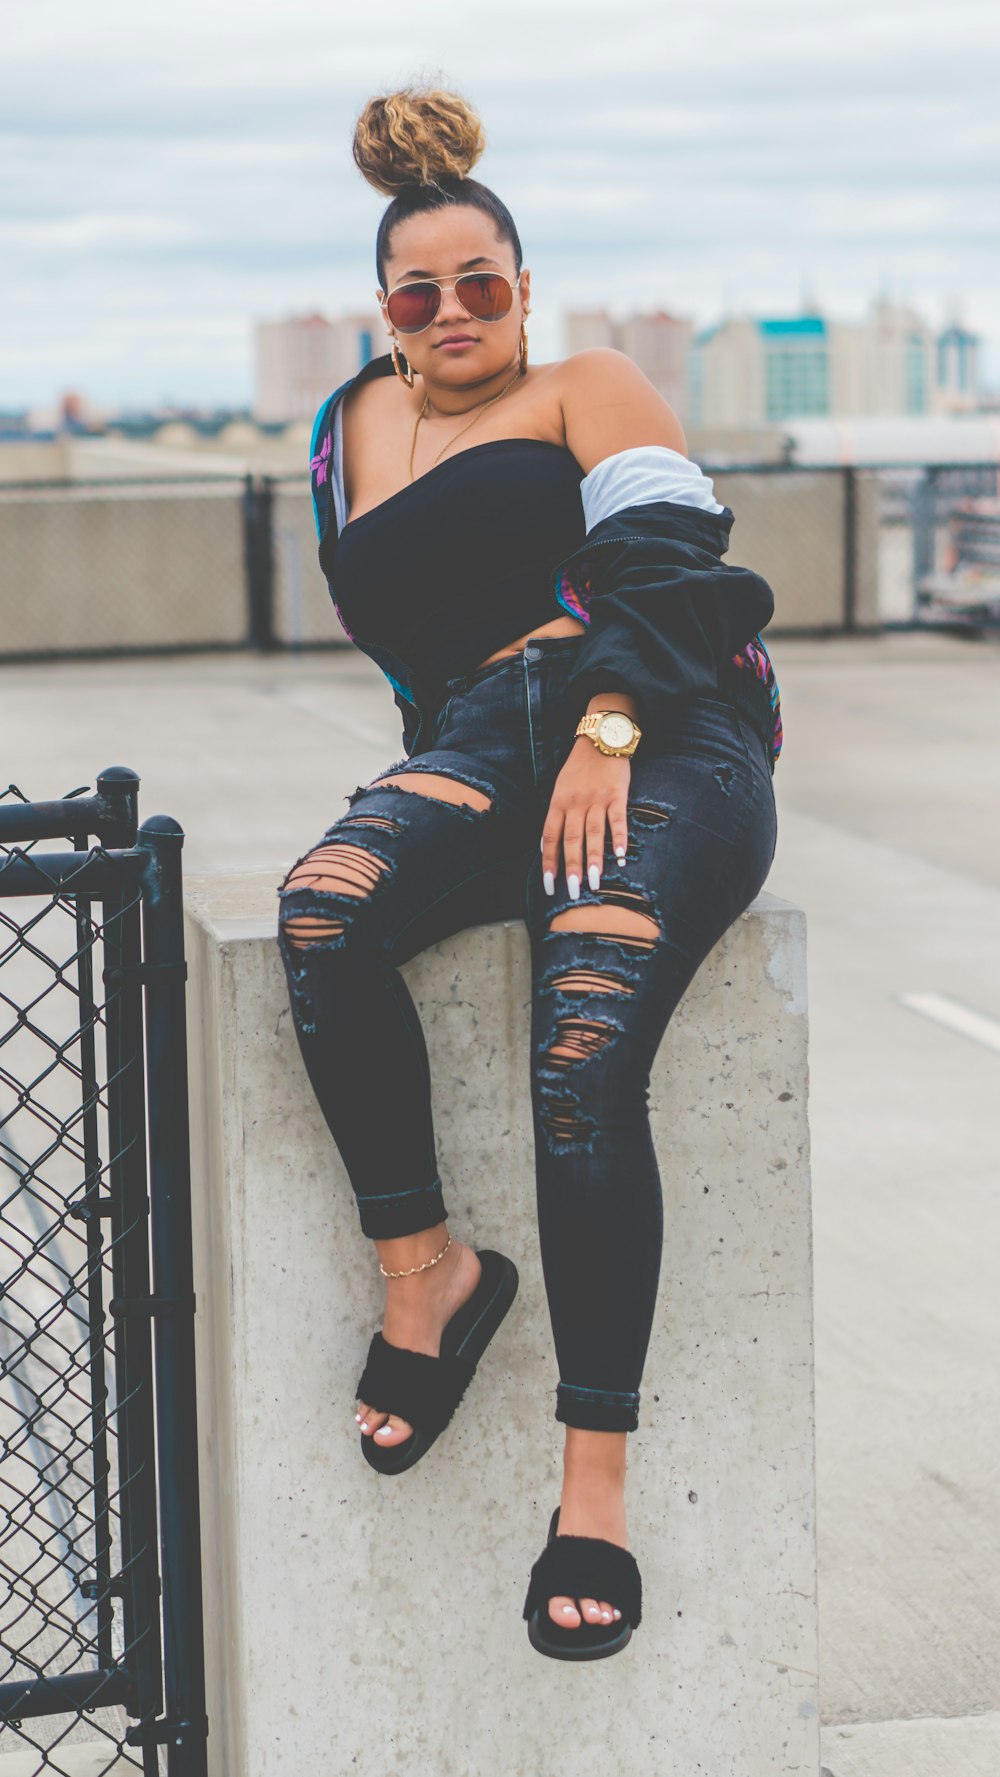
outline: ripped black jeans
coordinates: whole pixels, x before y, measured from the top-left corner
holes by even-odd
[[[700,964],[768,877],[776,842],[775,803],[766,745],[746,716],[723,694],[684,699],[656,751],[641,740],[630,766],[627,857],[619,865],[607,834],[600,888],[593,892],[584,873],[577,902],[568,896],[562,859],[553,897],[543,892],[539,839],[556,777],[567,756],[580,712],[564,686],[578,636],[536,638],[520,652],[450,681],[429,750],[387,768],[380,776],[435,771],[485,794],[465,806],[375,781],[348,795],[349,808],[294,865],[280,888],[279,940],[298,1040],[306,1069],[356,1195],[362,1231],[369,1237],[396,1237],[435,1225],[447,1216],[436,1159],[427,1050],[418,1014],[397,966],[432,943],[474,923],[522,916],[530,936],[533,986],[530,1052],[539,1238],[558,1372],[555,1417],[569,1425],[607,1431],[634,1431],[659,1281],[663,1225],[660,1179],[649,1127],[647,1093],[651,1066],[668,1021]],[[574,909],[624,907],[644,916],[613,935],[571,927]],[[333,889],[308,886],[302,866],[320,848],[341,867]],[[392,1115],[380,1112],[384,1078],[393,1079]]]

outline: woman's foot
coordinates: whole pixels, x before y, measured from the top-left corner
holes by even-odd
[[[557,1534],[597,1537],[628,1548],[624,1495],[626,1464],[626,1433],[593,1432],[567,1426],[564,1460],[564,1477]],[[560,1628],[573,1629],[585,1623],[603,1625],[620,1622],[621,1612],[614,1601],[580,1597],[580,1610],[572,1598],[554,1595],[548,1602],[548,1615]]]
[[[439,1357],[441,1335],[446,1324],[475,1291],[483,1269],[477,1254],[469,1247],[454,1239],[439,1262],[406,1278],[388,1279],[382,1333],[386,1343]],[[375,1242],[378,1255],[387,1270],[402,1270],[422,1264],[440,1251],[448,1237],[445,1225],[410,1236]],[[374,1437],[378,1445],[388,1447],[404,1442],[411,1435],[413,1427],[400,1417],[375,1410],[361,1400],[355,1417],[363,1434]]]

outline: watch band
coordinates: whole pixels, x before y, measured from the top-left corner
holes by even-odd
[[[641,730],[635,720],[627,712],[611,708],[588,713],[581,718],[575,730],[575,735],[586,735],[603,754],[611,756],[632,756],[641,737]],[[633,732],[627,744],[623,746],[613,746],[602,740],[599,732],[602,721],[610,714],[629,723]]]

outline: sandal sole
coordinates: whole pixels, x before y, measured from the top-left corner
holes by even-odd
[[[584,1643],[582,1637],[588,1632],[598,1631],[599,1626],[582,1623],[578,1629],[560,1631],[558,1625],[552,1624],[553,1636],[565,1634],[567,1641],[558,1643],[548,1637],[537,1610],[528,1622],[528,1638],[534,1648],[548,1657],[563,1660],[593,1660],[612,1656],[623,1650],[632,1638],[632,1624],[626,1624],[624,1634],[617,1633],[613,1639],[601,1639]]]

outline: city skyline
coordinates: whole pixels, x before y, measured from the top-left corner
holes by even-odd
[[[978,0],[959,0],[946,14],[931,6],[762,0],[751,12],[730,0],[697,14],[643,2],[616,11],[613,33],[592,0],[550,0],[542,9],[514,0],[478,47],[463,30],[423,32],[397,0],[387,0],[375,20],[339,19],[311,0],[253,13],[224,0],[178,0],[169,21],[137,18],[120,0],[101,0],[83,17],[61,0],[14,0],[0,87],[6,142],[0,233],[7,274],[0,290],[0,409],[42,405],[75,388],[99,405],[141,406],[173,401],[237,406],[251,396],[254,322],[274,313],[357,311],[374,299],[374,234],[385,201],[364,184],[349,155],[354,116],[368,95],[417,78],[459,88],[483,113],[489,146],[475,173],[511,206],[532,272],[534,361],[560,357],[562,313],[587,307],[686,313],[701,327],[731,313],[794,315],[808,299],[848,320],[862,318],[876,293],[917,308],[936,329],[955,316],[983,338],[983,386],[1000,384],[1000,253],[983,196],[996,189],[1000,144],[994,97],[1000,18]]]

